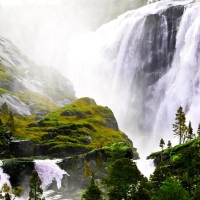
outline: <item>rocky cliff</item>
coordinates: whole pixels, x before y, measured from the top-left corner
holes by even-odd
[[[6,102],[8,106],[11,110],[13,114],[18,115],[30,116],[31,115],[42,110],[46,110],[50,111],[55,109],[59,106],[63,106],[75,100],[76,99],[74,90],[71,82],[67,78],[62,76],[56,69],[49,67],[38,66],[33,62],[29,60],[26,56],[22,54],[20,50],[16,47],[9,41],[1,37],[0,38],[0,106]]]

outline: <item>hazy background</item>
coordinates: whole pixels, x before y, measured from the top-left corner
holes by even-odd
[[[0,31],[0,35],[8,39],[22,51],[26,55],[35,62],[40,65],[52,66],[58,68],[64,68],[67,61],[67,57],[68,45],[71,38],[77,35],[84,34],[90,31],[94,31],[103,24],[115,18],[119,15],[125,12],[139,7],[144,4],[143,0],[69,0],[0,0],[0,20],[1,26]]]

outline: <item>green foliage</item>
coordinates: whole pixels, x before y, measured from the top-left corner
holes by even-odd
[[[6,183],[5,182],[2,186],[0,193],[0,198],[3,198],[2,192],[5,193],[5,197],[4,198],[5,200],[9,200],[11,199],[11,195],[14,195],[13,200],[16,198],[14,197],[20,197],[21,193],[23,189],[22,187],[18,186],[14,189],[10,189],[12,188]]]
[[[172,144],[170,140],[169,140],[167,144],[167,147],[170,148],[172,147]]]
[[[156,195],[151,198],[153,200],[192,200],[188,191],[182,187],[179,180],[175,178],[171,177],[171,178],[166,179],[164,183],[160,188],[156,194]]]
[[[42,110],[52,111],[56,111],[54,110],[58,109],[58,105],[57,107],[45,94],[41,94],[37,92],[35,92],[28,90],[24,90],[24,92],[23,93],[17,92],[19,93],[15,93],[15,94],[19,99],[27,104],[31,104],[29,103],[34,102],[36,105],[35,112]]]
[[[10,111],[10,110],[6,102],[4,103],[3,103],[1,107],[1,112],[5,115],[3,116],[9,115]]]
[[[99,152],[98,151],[96,162],[96,166],[95,170],[100,173],[104,171],[105,165],[104,167],[104,162],[102,158],[102,154]]]
[[[85,200],[103,200],[102,196],[102,192],[101,191],[95,183],[94,179],[94,175],[92,173],[92,178],[90,182],[90,184],[82,196],[82,198],[80,199]]]
[[[88,177],[92,175],[92,172],[90,168],[89,164],[85,159],[84,161],[84,172],[83,176],[84,178]]]
[[[0,96],[3,94],[7,93],[8,94],[14,94],[12,92],[6,89],[2,88],[0,88]]]
[[[160,146],[162,150],[162,152],[165,144],[165,143],[163,139],[161,138],[159,146]]]
[[[29,200],[42,200],[45,198],[42,198],[43,191],[41,187],[42,182],[41,181],[38,175],[37,171],[33,171],[32,176],[29,183],[30,188],[29,195]]]
[[[132,199],[132,194],[134,194],[137,188],[137,185],[141,179],[141,175],[134,162],[127,158],[123,158],[121,159],[113,160],[108,168],[108,174],[104,180],[103,181],[103,182],[108,190],[108,196],[110,200],[120,200],[124,198],[125,199]]]
[[[187,126],[185,124],[186,121],[185,114],[183,111],[182,107],[180,106],[177,111],[175,120],[176,120],[174,125],[173,123],[173,127],[174,135],[179,137],[179,144],[181,144],[185,133],[187,129]]]
[[[126,154],[128,148],[130,148],[126,143],[122,142],[117,142],[119,143],[114,143],[110,145],[103,148],[104,149],[108,150],[110,153],[110,158],[111,156],[110,160],[112,161],[113,160],[124,158]]]

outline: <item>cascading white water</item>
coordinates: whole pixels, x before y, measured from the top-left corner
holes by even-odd
[[[138,168],[143,175],[149,179],[150,175],[154,172],[155,168],[154,164],[153,159],[146,160],[144,159],[141,159],[133,161],[137,163],[136,164]]]
[[[199,65],[200,39],[199,32],[200,2],[191,3],[188,1],[161,1],[124,14],[117,19],[103,26],[96,31],[85,36],[75,38],[71,45],[70,58],[66,71],[67,75],[73,83],[78,96],[89,96],[93,98],[100,104],[108,106],[113,110],[119,124],[120,129],[126,133],[132,140],[139,151],[140,155],[147,155],[159,148],[159,142],[160,138],[169,139],[173,140],[172,122],[174,123],[175,114],[179,106],[183,106],[187,118],[192,121],[194,131],[200,121],[196,117],[200,106],[199,89]],[[141,147],[145,144],[145,148]]]
[[[44,189],[50,184],[51,184],[53,179],[55,178],[57,182],[57,187],[60,188],[61,186],[61,181],[64,174],[66,174],[68,175],[66,171],[62,170],[56,163],[60,160],[35,160],[35,168],[38,173],[39,176],[42,182],[42,188]]]
[[[9,175],[4,173],[2,168],[1,167],[3,163],[2,162],[1,160],[0,163],[0,189],[2,187],[4,183],[8,183],[6,184],[10,185],[9,177],[10,179]]]

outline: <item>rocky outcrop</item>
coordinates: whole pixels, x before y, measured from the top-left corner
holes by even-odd
[[[31,113],[28,105],[27,105],[23,102],[17,97],[13,95],[7,94],[2,94],[2,96],[0,96],[0,107],[5,103],[7,104],[9,108],[15,116],[16,115],[20,115],[27,116],[31,115]]]
[[[0,106],[6,102],[11,110],[15,115],[22,115],[26,116],[30,115],[35,111],[39,111],[41,109],[37,107],[42,103],[38,102],[38,98],[49,101],[42,105],[48,110],[50,106],[54,105],[54,107],[59,106],[63,106],[70,103],[76,99],[75,94],[72,83],[65,77],[60,74],[56,69],[49,67],[38,66],[21,53],[11,42],[1,37],[0,38],[0,72],[1,70],[0,79]],[[46,105],[50,102],[52,105]]]

